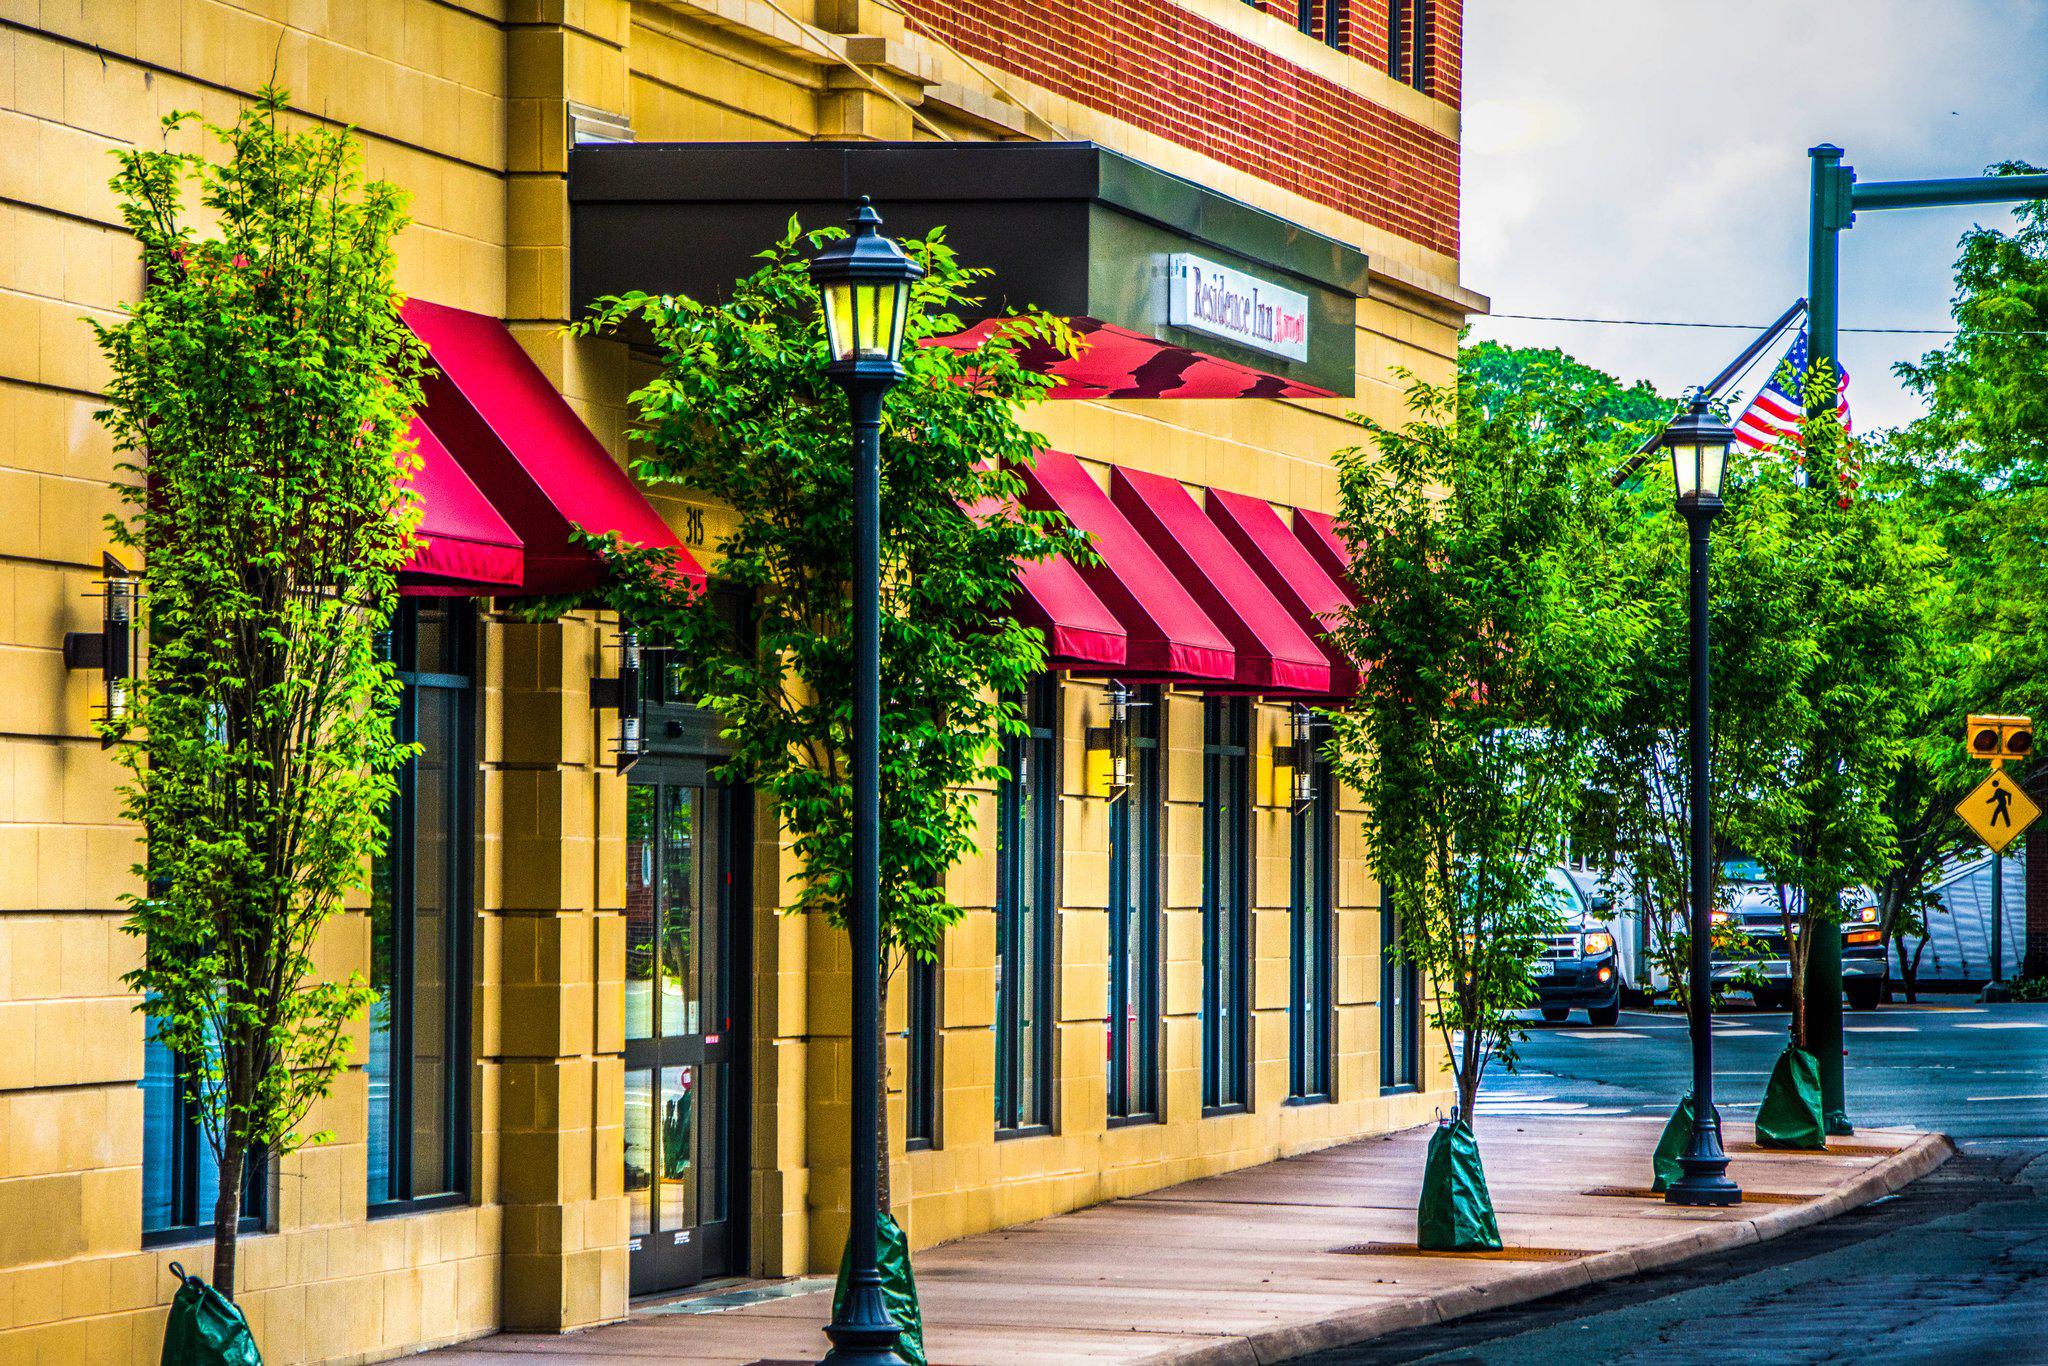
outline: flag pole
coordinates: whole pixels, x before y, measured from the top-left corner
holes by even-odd
[[[1761,332],[1741,353],[1700,390],[1708,398],[1716,397],[1721,389],[1748,368],[1758,355],[1774,344],[1787,328],[1806,311],[1808,300],[1799,298]],[[1612,477],[1612,482],[1618,487],[1633,475],[1657,447],[1662,435],[1661,429],[1649,437],[1622,465]]]

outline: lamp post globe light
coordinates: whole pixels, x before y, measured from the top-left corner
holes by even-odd
[[[850,234],[812,259],[810,271],[822,297],[830,360],[827,373],[848,392],[855,434],[853,584],[854,673],[851,754],[855,863],[849,925],[851,974],[851,1101],[848,1290],[825,1331],[833,1344],[825,1360],[845,1366],[887,1366],[895,1362],[899,1328],[886,1309],[878,1263],[878,1135],[880,932],[879,920],[880,574],[879,435],[884,394],[904,376],[900,363],[910,284],[925,273],[893,240],[880,234],[881,219],[864,196],[849,219]]]
[[[1719,1116],[1713,1101],[1711,948],[1713,875],[1709,758],[1709,529],[1722,508],[1722,480],[1734,432],[1709,410],[1705,393],[1696,391],[1658,439],[1672,460],[1677,511],[1686,519],[1689,533],[1690,716],[1689,733],[1690,870],[1691,874],[1689,1008],[1693,1072],[1692,1131],[1680,1160],[1683,1174],[1666,1191],[1667,1203],[1695,1206],[1727,1206],[1741,1202],[1740,1188],[1727,1176],[1728,1160],[1722,1143]]]

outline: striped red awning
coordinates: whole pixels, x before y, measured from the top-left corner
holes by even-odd
[[[1358,672],[1354,662],[1326,633],[1351,602],[1344,589],[1290,531],[1270,503],[1255,497],[1211,488],[1206,495],[1206,512],[1234,549],[1245,559],[1297,624],[1318,645],[1330,667],[1332,694],[1346,695],[1357,692]]]
[[[1355,600],[1349,577],[1350,555],[1333,518],[1326,514],[1296,507],[1293,514],[1292,529],[1296,538],[1346,595],[1350,599]]]
[[[1070,327],[1084,340],[1080,354],[1069,357],[1046,345],[1026,345],[1019,350],[1019,362],[1027,369],[1057,378],[1061,382],[1048,396],[1061,399],[1329,397],[1330,391],[1085,317],[1069,319]],[[999,323],[988,319],[952,336],[932,341],[964,352],[978,346]]]
[[[1179,482],[1165,476],[1112,467],[1110,496],[1229,640],[1236,654],[1231,683],[1246,690],[1327,694],[1331,689],[1331,669],[1322,652]]]
[[[409,430],[421,461],[409,484],[420,507],[420,517],[413,534],[413,551],[399,578],[399,593],[409,596],[486,595],[518,591],[523,579],[523,544],[496,509],[416,414]]]
[[[1012,603],[1018,621],[1042,631],[1047,641],[1047,667],[1098,671],[1124,665],[1127,653],[1127,635],[1115,616],[1088,585],[1074,565],[1061,556],[1042,560],[1017,562],[1014,567],[1018,591]],[[996,507],[998,500],[991,496],[962,509],[971,517],[982,518]]]
[[[626,544],[671,550],[684,578],[701,589],[705,573],[640,490],[498,319],[416,299],[403,305],[402,318],[427,346],[435,371],[424,380],[424,422],[525,544],[525,564],[520,590],[531,593],[573,592],[595,586],[600,576],[596,558],[570,541],[572,530],[617,534]]]
[[[1236,676],[1233,645],[1075,456],[1044,450],[1030,469],[1020,470],[1027,485],[1026,504],[1036,509],[1061,512],[1090,536],[1101,563],[1078,569],[1080,577],[1115,617],[1127,634],[1126,655],[1120,674],[1201,683],[1227,682]]]

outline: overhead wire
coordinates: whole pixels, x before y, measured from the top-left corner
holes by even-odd
[[[1488,319],[1543,321],[1593,325],[1758,331],[1769,325],[1764,323],[1645,319],[1493,312],[1478,316]],[[1872,327],[1840,326],[1837,333],[1945,336],[1959,334],[1959,328]],[[1980,335],[2013,336],[2048,336],[2048,329],[1993,330],[1988,330]]]

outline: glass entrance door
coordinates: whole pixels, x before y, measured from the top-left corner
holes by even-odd
[[[735,1026],[733,837],[729,793],[707,780],[702,763],[648,758],[636,766],[627,792],[627,958],[625,992],[625,1187],[629,1203],[632,1294],[680,1288],[737,1269],[739,1254],[733,1214],[736,1132],[736,1064],[742,1056]]]

